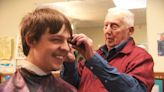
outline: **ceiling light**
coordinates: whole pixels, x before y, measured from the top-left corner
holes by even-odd
[[[126,9],[135,9],[142,8],[146,8],[146,0],[113,0],[114,3],[116,7],[118,7]]]

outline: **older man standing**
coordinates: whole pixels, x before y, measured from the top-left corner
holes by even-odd
[[[62,74],[63,78],[64,79],[69,82],[73,85],[77,87],[79,92],[151,92],[151,90],[154,84],[153,65],[154,65],[152,57],[143,49],[135,45],[135,43],[132,37],[131,36],[134,32],[134,15],[128,10],[117,8],[113,8],[109,9],[104,22],[104,28],[105,44],[101,47],[95,52],[93,49],[93,41],[85,35],[83,34],[74,34],[72,41],[72,43],[76,43],[72,46],[77,50],[85,57],[86,61],[84,62],[78,62],[77,66],[76,68],[76,63],[72,62],[65,62],[64,65],[64,69]],[[68,59],[69,57],[70,61],[75,61],[72,54],[70,52]]]

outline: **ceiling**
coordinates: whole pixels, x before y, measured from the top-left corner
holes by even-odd
[[[40,7],[52,7],[57,9],[64,13],[65,15],[69,16],[72,22],[76,28],[87,27],[93,27],[102,26],[103,24],[104,19],[107,12],[108,8],[115,7],[115,6],[112,0],[63,0],[59,2],[59,0],[57,2],[53,3],[43,4],[37,6]],[[145,24],[146,22],[146,9],[144,8],[140,9],[135,9],[131,10],[135,15],[135,24]]]

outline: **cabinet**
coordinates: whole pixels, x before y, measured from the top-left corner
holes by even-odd
[[[156,72],[154,73],[155,79],[155,84],[153,88],[152,92],[164,92],[164,73],[162,72]]]

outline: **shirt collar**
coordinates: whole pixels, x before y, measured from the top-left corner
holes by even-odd
[[[41,69],[37,66],[28,61],[26,61],[25,60],[26,64],[22,65],[22,67],[37,74],[38,75],[42,75],[40,76],[45,75],[49,74],[50,73],[46,73]]]
[[[117,49],[115,50],[118,51],[122,50],[127,43],[133,38],[129,37],[128,40],[126,40],[122,42],[118,45],[117,45],[113,48]]]
[[[126,40],[122,42],[114,47],[109,51],[108,50],[106,45],[104,45],[101,47],[100,48],[107,56],[111,50],[112,51],[115,50],[117,52],[121,51],[124,47],[132,38],[133,37],[129,37],[128,40]]]

